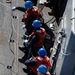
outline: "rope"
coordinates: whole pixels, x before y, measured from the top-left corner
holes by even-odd
[[[12,21],[12,17],[11,20],[11,29],[12,29],[9,41],[9,47],[10,51],[14,54],[14,53],[10,46],[10,42],[12,42],[12,39],[11,39],[13,35],[13,30]],[[11,11],[11,17],[13,13]],[[13,42],[14,42],[14,41],[13,40]]]
[[[11,47],[10,43],[15,41],[13,39],[12,41],[13,32],[12,19],[11,17],[11,29],[12,30],[11,33],[8,44],[9,45],[9,49],[14,56],[14,52],[11,48]],[[17,73],[15,73],[12,69],[14,62],[15,58],[14,57],[11,65],[5,65],[4,63],[0,62],[1,66],[2,65],[7,69],[8,69],[17,75]],[[1,5],[3,5],[8,8],[10,9],[12,8],[0,2]],[[4,15],[8,14],[9,15],[8,13],[3,13],[0,9],[0,12],[4,14]],[[11,16],[13,15],[12,10],[11,12]],[[11,72],[11,74],[12,74],[12,73]]]
[[[48,23],[54,19],[54,17],[51,18],[51,19],[44,23]]]

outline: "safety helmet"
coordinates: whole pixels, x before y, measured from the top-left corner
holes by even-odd
[[[37,72],[46,73],[48,71],[46,66],[45,65],[41,65],[37,68]]]
[[[34,20],[32,24],[33,27],[35,28],[39,28],[41,26],[41,22],[38,20]]]
[[[31,8],[34,4],[33,5],[32,1],[26,1],[24,5],[24,8],[27,9]]]
[[[46,48],[40,48],[38,52],[39,56],[43,56],[47,55],[47,53],[45,49]]]

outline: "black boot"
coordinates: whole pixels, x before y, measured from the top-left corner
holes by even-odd
[[[22,70],[26,73],[27,73],[27,69],[23,68]]]
[[[18,60],[20,63],[24,63],[26,61],[22,59],[18,59]]]
[[[18,60],[20,63],[24,63],[28,58],[29,60],[28,55],[28,53],[26,53],[23,57],[18,59]]]
[[[19,48],[18,46],[19,50],[22,50],[20,51],[25,52],[25,46],[19,46]]]

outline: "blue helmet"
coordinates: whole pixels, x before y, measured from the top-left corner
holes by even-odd
[[[38,52],[39,56],[43,56],[47,55],[47,53],[45,49],[46,48],[40,48]]]
[[[27,9],[31,8],[34,4],[33,5],[32,1],[26,1],[24,5],[24,8]]]
[[[35,28],[39,28],[41,26],[41,22],[38,20],[34,20],[32,24],[33,27]]]
[[[46,73],[48,71],[46,66],[45,65],[41,65],[37,68],[37,72]]]

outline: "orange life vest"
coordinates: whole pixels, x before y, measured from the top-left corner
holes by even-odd
[[[50,61],[50,58],[47,56],[41,57],[37,56],[39,57],[35,57],[34,60],[37,60],[37,65],[35,66],[29,66],[29,67],[33,72],[37,74],[37,68],[42,64],[46,65],[47,67],[51,67],[52,65]]]
[[[22,22],[25,22],[25,24],[29,23],[29,19],[32,14],[34,14],[36,18],[37,19],[38,19],[40,14],[38,8],[35,6],[33,6],[32,9],[27,10],[24,16],[23,17]]]
[[[37,35],[39,37],[39,41],[34,44],[33,46],[35,47],[39,47],[43,46],[43,42],[46,35],[45,29],[43,28],[38,29],[40,30],[33,31],[31,35],[29,36],[30,40],[34,35]]]

